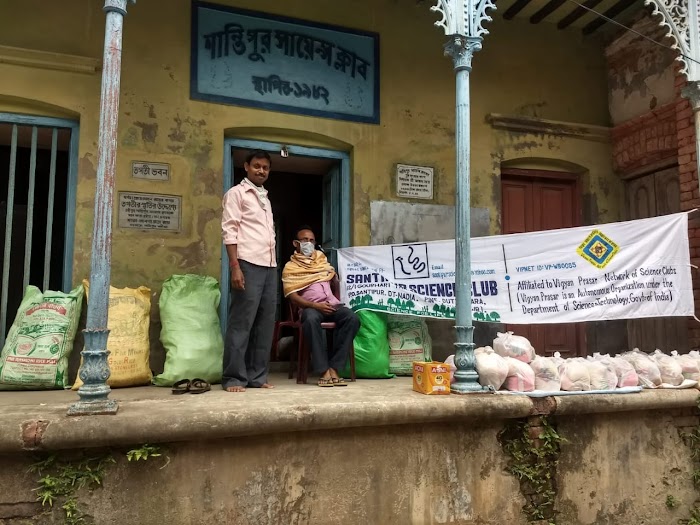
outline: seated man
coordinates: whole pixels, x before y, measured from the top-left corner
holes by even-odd
[[[336,273],[323,252],[316,250],[316,242],[314,234],[307,226],[298,229],[294,242],[295,252],[285,266],[282,275],[284,295],[295,306],[302,309],[301,316],[303,335],[310,350],[313,370],[321,375],[317,385],[324,387],[333,386],[347,386],[338,372],[347,362],[354,338],[360,327],[359,319],[353,311],[341,304],[332,292],[331,283],[337,284]],[[326,335],[321,327],[321,322],[335,322],[336,326],[333,335],[333,349],[327,349]]]

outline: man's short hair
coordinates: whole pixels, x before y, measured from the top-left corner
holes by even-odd
[[[298,240],[299,234],[302,231],[307,230],[312,232],[313,234],[313,230],[309,225],[303,224],[305,225],[302,225],[295,230],[295,239]]]
[[[271,167],[271,157],[269,153],[265,151],[261,150],[256,150],[249,153],[244,161],[248,164],[250,164],[252,160],[257,159],[265,159],[269,162]]]

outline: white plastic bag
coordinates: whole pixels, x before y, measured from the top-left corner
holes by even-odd
[[[450,366],[450,384],[454,383],[454,374],[457,370],[456,366],[454,362],[455,355],[449,355],[445,361],[445,365],[446,364]]]
[[[561,389],[565,391],[587,391],[591,389],[590,382],[590,375],[588,367],[585,360],[580,358],[575,358],[571,359],[567,359],[559,366],[559,370],[561,381]]]
[[[535,356],[535,350],[532,346],[527,338],[515,335],[510,331],[505,333],[497,333],[497,336],[493,343],[493,348],[497,354],[503,357],[509,357],[514,358],[526,363],[531,362]]]
[[[602,359],[589,358],[586,361],[588,368],[590,379],[590,390],[613,390],[617,387],[618,379],[613,365]]]
[[[651,356],[657,362],[661,376],[662,383],[677,386],[681,384],[684,380],[682,368],[679,362],[671,356],[663,353],[663,352],[657,348]]]
[[[536,356],[530,364],[531,367],[535,375],[535,390],[542,391],[559,391],[561,388],[561,381],[557,363],[551,358],[539,356]]]
[[[610,359],[614,367],[618,380],[618,388],[631,387],[635,387],[639,385],[639,377],[633,365],[626,360],[620,357],[614,357]]]
[[[553,355],[553,356],[549,358],[559,367],[565,360],[561,357],[561,353],[557,351]]]
[[[503,387],[511,391],[526,392],[533,391],[535,387],[535,375],[533,369],[526,363],[520,360],[510,357],[506,357],[505,359],[508,365],[508,374]]]
[[[638,375],[639,381],[639,385],[645,388],[655,388],[661,386],[662,382],[660,370],[655,360],[648,355],[636,348],[632,351],[623,353],[619,357],[631,363]]]
[[[688,354],[679,355],[677,351],[672,351],[671,355],[681,366],[683,377],[691,380],[700,381],[700,368],[696,359]]]
[[[496,391],[500,389],[509,373],[509,366],[506,360],[494,352],[491,347],[485,347],[484,350],[476,355],[476,369],[479,375],[479,383],[483,386],[492,386]]]

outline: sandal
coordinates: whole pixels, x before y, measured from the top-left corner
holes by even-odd
[[[192,380],[190,388],[190,393],[195,394],[200,394],[211,390],[211,386],[206,380],[196,378]]]
[[[172,389],[172,395],[179,395],[187,393],[190,391],[191,383],[189,379],[183,379],[173,384]]]
[[[332,382],[335,387],[347,386],[347,384],[344,380],[343,378],[332,378]]]
[[[321,387],[333,387],[333,380],[330,378],[326,379],[322,378],[319,378],[318,382],[318,386]]]

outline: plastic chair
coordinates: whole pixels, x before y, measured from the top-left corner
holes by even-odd
[[[289,316],[289,320],[285,321],[276,321],[273,336],[272,356],[277,357],[280,332],[283,327],[292,328],[295,332],[295,339],[297,343],[297,353],[296,357],[297,379],[297,384],[306,384],[308,377],[308,369],[310,357],[310,351],[305,343],[299,309],[294,306],[291,302],[287,301]],[[336,323],[332,322],[322,322],[321,326],[329,336],[326,344],[333,345],[332,337],[333,331],[336,327]],[[356,381],[354,344],[350,352],[350,371],[351,375],[350,380],[352,382]],[[294,361],[290,353],[288,378],[291,379],[294,375]]]

